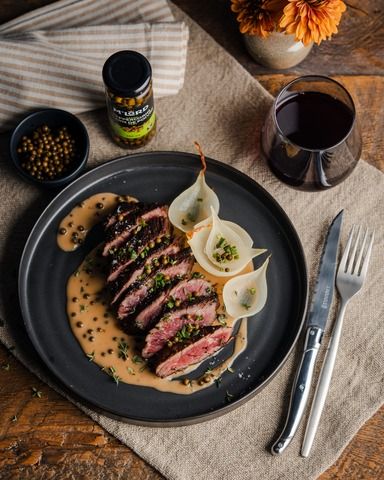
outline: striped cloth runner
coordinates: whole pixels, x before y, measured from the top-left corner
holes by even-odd
[[[23,15],[0,26],[0,130],[8,130],[27,112],[46,107],[57,107],[77,113],[97,108],[105,104],[101,69],[106,58],[118,50],[129,49],[138,51],[146,56],[152,65],[154,92],[156,97],[176,94],[183,86],[187,52],[188,28],[184,23],[175,21],[166,0],[61,0]]]

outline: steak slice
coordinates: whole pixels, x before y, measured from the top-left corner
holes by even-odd
[[[157,297],[161,291],[170,287],[174,280],[179,280],[190,273],[194,263],[194,259],[188,247],[170,258],[168,265],[163,265],[154,273],[142,280],[136,282],[129,287],[117,310],[118,319],[122,320],[129,321],[133,314],[145,307]]]
[[[159,315],[165,310],[168,304],[174,305],[175,302],[181,303],[187,301],[191,302],[196,297],[206,296],[212,292],[213,287],[210,283],[200,278],[194,278],[192,279],[187,279],[177,283],[175,286],[169,289],[162,291],[158,297],[137,315],[135,321],[144,330],[151,326]]]
[[[181,249],[181,241],[178,239],[169,244],[169,239],[163,238],[161,243],[155,243],[154,248],[150,249],[147,256],[140,256],[125,269],[118,277],[118,278],[109,284],[109,290],[112,295],[112,304],[116,303],[120,297],[140,276],[144,274],[146,265],[151,265],[154,261],[158,260],[160,265],[166,256],[177,254]]]
[[[111,269],[107,281],[110,282],[116,279],[122,271],[126,269],[138,256],[142,254],[146,256],[149,250],[148,244],[153,241],[162,237],[170,234],[171,227],[168,218],[161,217],[157,217],[152,219],[136,234],[122,247],[120,247],[114,255],[111,264]]]
[[[228,327],[212,326],[206,326],[192,332],[188,338],[177,340],[180,336],[175,335],[174,341],[170,342],[170,346],[166,346],[152,357],[151,364],[157,376],[163,378],[171,376],[181,372],[190,366],[198,364],[219,351],[225,345],[229,342],[232,332],[232,328]]]
[[[138,208],[140,208],[143,204],[132,199],[132,201],[119,203],[117,207],[114,212],[108,215],[104,223],[104,228],[105,230],[111,226],[117,221],[119,217],[123,218]]]
[[[218,305],[218,301],[216,293],[206,297],[200,297],[195,300],[193,304],[185,303],[179,309],[171,311],[162,317],[155,327],[150,330],[145,339],[145,345],[142,352],[143,358],[149,358],[161,350],[176,334],[176,333],[182,329],[184,325],[191,324],[201,326],[207,326],[212,324],[216,318],[216,312]]]
[[[116,221],[113,225],[108,228],[105,233],[106,241],[103,251],[103,256],[113,255],[113,254],[131,235],[136,234],[145,226],[148,221],[154,218],[161,217],[167,218],[168,212],[168,206],[159,206],[155,204],[145,204],[127,215],[121,220]]]

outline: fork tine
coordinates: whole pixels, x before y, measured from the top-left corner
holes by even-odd
[[[362,259],[365,247],[366,242],[368,237],[368,229],[366,229],[365,232],[362,244],[360,248],[359,255],[355,265],[354,274],[355,272],[358,276],[360,274],[362,266]]]
[[[355,258],[361,234],[361,226],[358,227],[357,235],[354,241],[354,246],[353,244],[352,252],[348,261],[347,269],[346,271],[351,274],[353,273],[355,264]]]
[[[360,276],[364,279],[366,275],[368,268],[368,266],[372,250],[373,243],[374,239],[374,231],[372,231],[369,245],[365,256],[361,270]]]
[[[346,272],[347,258],[348,260],[349,251],[351,246],[352,240],[354,234],[355,228],[355,226],[352,226],[348,239],[347,244],[343,253],[340,263],[339,267],[339,271],[341,271]]]

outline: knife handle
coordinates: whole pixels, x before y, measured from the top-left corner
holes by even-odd
[[[287,418],[284,428],[278,439],[273,445],[270,452],[274,455],[281,454],[289,444],[296,432],[302,418],[308,398],[314,369],[316,358],[322,339],[323,331],[318,327],[308,327],[306,335],[304,350],[299,368],[293,384]]]

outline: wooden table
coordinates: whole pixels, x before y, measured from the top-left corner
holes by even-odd
[[[4,347],[0,348],[0,479],[91,479],[119,478],[137,480],[154,480],[164,478],[131,451],[67,401],[41,382],[18,362]],[[245,51],[233,16],[229,10],[229,0],[176,0],[174,1],[203,27],[273,94],[292,78],[302,74],[315,73],[329,75],[341,81],[351,93],[354,98],[362,127],[364,143],[363,158],[384,172],[384,3],[376,1],[351,1],[342,21],[339,33],[332,40],[314,48],[309,56],[300,66],[280,73],[270,71],[254,63]],[[358,480],[377,480],[384,477],[384,444],[382,440],[384,433],[384,406],[360,430],[334,465],[321,476],[320,480]],[[0,23],[37,7],[51,2],[51,0],[0,0]],[[41,398],[33,396],[32,387],[41,392]]]

